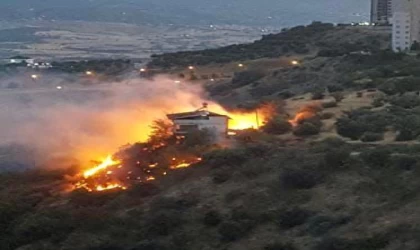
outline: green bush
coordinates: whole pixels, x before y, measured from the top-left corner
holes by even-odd
[[[153,213],[147,220],[144,226],[148,236],[151,237],[162,236],[166,236],[170,234],[173,230],[179,227],[183,224],[183,218],[181,213],[177,211],[169,210],[158,210]]]
[[[205,161],[210,165],[216,168],[224,166],[236,166],[241,164],[248,160],[249,155],[247,155],[246,151],[242,148],[238,148],[234,149],[227,149],[215,150],[209,153],[204,156]]]
[[[216,170],[212,175],[212,180],[214,184],[221,184],[227,182],[232,176],[232,170],[229,168],[223,168]]]
[[[342,216],[337,217],[323,216],[315,216],[308,220],[308,226],[307,230],[310,235],[317,237],[324,235],[330,231],[332,229],[337,227],[348,223],[351,219],[350,217]]]
[[[351,150],[347,148],[343,147],[344,148],[330,148],[326,153],[324,156],[324,163],[326,167],[333,169],[339,168],[343,166],[348,160],[350,157]]]
[[[341,92],[335,92],[330,95],[335,99],[336,103],[340,103],[345,97],[343,93]]]
[[[391,152],[387,149],[383,148],[377,148],[373,149],[362,152],[361,157],[369,166],[376,167],[384,167],[388,165],[391,156]]]
[[[316,186],[320,181],[320,176],[312,172],[307,171],[303,170],[291,169],[285,169],[280,175],[279,179],[283,187],[289,189],[310,189]]]
[[[395,126],[396,130],[398,131],[396,139],[398,141],[408,141],[417,139],[417,138],[420,134],[420,116],[418,115],[401,115],[401,118],[399,118]]]
[[[395,166],[399,169],[406,170],[410,170],[417,165],[417,159],[415,156],[407,155],[394,155],[396,156],[392,156],[392,161]]]
[[[314,213],[311,211],[298,208],[294,208],[280,214],[280,215],[277,222],[278,222],[278,226],[282,229],[288,229],[305,224],[308,219],[312,217]]]
[[[331,112],[325,112],[321,114],[320,117],[321,120],[327,120],[331,119],[335,117],[335,114]]]
[[[328,85],[327,88],[328,92],[333,93],[337,93],[337,92],[341,94],[342,94],[341,92],[345,89],[341,86],[337,85]],[[338,100],[337,102],[339,102]]]
[[[374,236],[367,238],[351,239],[351,240],[339,238],[332,238],[328,237],[323,239],[313,250],[374,250],[383,249],[389,244],[389,240],[383,236]]]
[[[308,122],[304,122],[303,124],[300,124],[294,129],[293,134],[297,136],[309,136],[316,135],[320,133],[320,127],[318,127],[312,123]]]
[[[334,100],[334,101],[323,102],[322,105],[322,106],[324,109],[333,108],[338,106],[337,101]]]
[[[378,90],[382,91],[383,92],[388,95],[393,95],[398,94],[398,90],[395,83],[388,81],[378,86]]]
[[[371,142],[382,141],[384,139],[384,135],[380,133],[366,132],[362,135],[361,140],[363,142]]]
[[[317,91],[316,91],[312,93],[312,100],[320,100],[324,99],[325,95],[323,91],[321,90]]]
[[[253,228],[249,226],[249,221],[238,221],[228,220],[230,221],[222,222],[219,227],[218,231],[222,240],[232,242],[230,241],[235,241],[242,238],[248,234],[248,232]]]
[[[74,223],[70,220],[68,215],[57,211],[53,211],[44,211],[44,213],[37,214],[33,214],[24,218],[14,229],[13,232],[16,237],[22,245],[34,242],[53,237],[57,239],[64,240],[67,234],[71,232],[75,227]]]
[[[262,128],[263,131],[269,134],[274,134],[279,135],[287,133],[291,131],[292,127],[292,125],[288,121],[281,117],[277,116],[275,116],[266,123]]]
[[[203,219],[203,223],[207,226],[211,227],[219,225],[222,221],[222,216],[219,212],[215,210],[211,210],[211,211],[206,212]]]
[[[378,108],[384,106],[386,101],[385,100],[384,98],[375,98],[372,103],[372,106],[376,108]]]
[[[366,129],[363,125],[357,121],[345,117],[343,118],[339,118],[336,123],[336,127],[337,131],[338,134],[344,137],[347,137],[353,140],[357,140],[362,136]]]
[[[235,74],[232,80],[232,82],[233,86],[238,87],[244,86],[259,80],[265,76],[265,73],[261,71],[253,70],[246,70],[248,71],[243,71]]]
[[[293,245],[290,243],[282,243],[276,242],[278,243],[273,243],[268,245],[264,247],[264,250],[297,250],[297,248]]]
[[[420,97],[416,95],[409,94],[405,94],[405,95],[397,97],[392,98],[391,100],[391,104],[407,109],[411,109],[420,106]]]

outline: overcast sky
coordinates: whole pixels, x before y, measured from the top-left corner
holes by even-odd
[[[165,23],[223,23],[257,25],[295,25],[309,22],[315,20],[335,22],[367,21],[370,5],[370,0],[243,0],[70,0],[0,0],[0,20],[23,19],[50,19],[127,22],[132,23],[158,22]]]

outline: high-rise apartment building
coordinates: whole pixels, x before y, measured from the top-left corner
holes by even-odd
[[[392,12],[393,14],[392,7],[392,0],[371,0],[371,23],[380,24],[389,24],[392,17]]]
[[[392,5],[393,12],[392,23],[392,47],[394,51],[409,51],[414,42],[420,42],[420,0],[393,0]]]

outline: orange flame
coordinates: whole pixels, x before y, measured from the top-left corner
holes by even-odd
[[[293,119],[289,120],[289,123],[294,127],[298,126],[300,123],[307,119],[309,119],[315,116],[316,115],[312,112],[308,111],[303,111],[298,113],[297,113],[295,117]]]
[[[109,155],[104,159],[102,163],[95,167],[85,171],[83,175],[85,177],[83,178],[88,178],[96,174],[101,171],[113,166],[114,166],[121,163],[112,159],[112,156]]]

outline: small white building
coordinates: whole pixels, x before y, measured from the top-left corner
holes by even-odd
[[[34,63],[34,59],[26,57],[20,56],[15,56],[17,57],[12,57],[7,60],[7,63],[12,64],[21,64],[23,63],[30,64]]]
[[[196,111],[190,112],[170,114],[166,116],[174,123],[174,133],[177,135],[187,135],[190,131],[195,130],[200,130],[207,129],[213,132],[218,136],[227,136],[228,132],[228,122],[230,118],[227,116],[208,111],[204,109],[201,109]]]

